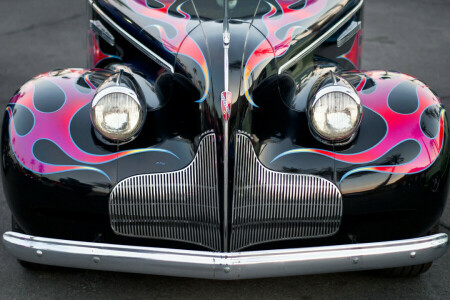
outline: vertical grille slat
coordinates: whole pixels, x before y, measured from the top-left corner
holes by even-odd
[[[196,156],[189,166],[179,171],[163,173],[139,175],[128,178],[118,183],[110,194],[109,205],[111,227],[117,234],[136,237],[168,239],[194,243],[215,250],[221,250],[221,239],[219,213],[219,204],[216,147],[216,139],[214,134],[208,134],[201,141]]]
[[[320,177],[309,175],[276,172],[268,169],[260,163],[254,151],[251,141],[246,135],[238,133],[236,137],[236,153],[234,175],[234,184],[232,208],[232,219],[230,246],[230,251],[237,251],[249,246],[266,242],[293,239],[325,237],[335,234],[338,230],[341,222],[342,212],[342,197],[337,187],[331,182]]]

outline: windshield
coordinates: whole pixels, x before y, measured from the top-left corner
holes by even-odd
[[[224,18],[224,4],[225,0],[193,0],[199,16],[201,19],[218,20]],[[254,16],[256,8],[258,7],[259,0],[246,0],[242,1],[234,0],[228,0],[228,14],[230,18],[237,19],[244,19],[251,18]],[[262,9],[261,13],[267,12],[267,7]]]

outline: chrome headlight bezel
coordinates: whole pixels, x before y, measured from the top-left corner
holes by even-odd
[[[122,71],[113,75],[101,85],[99,87],[91,103],[90,114],[93,126],[98,134],[108,142],[119,143],[126,143],[134,139],[139,133],[142,128],[146,114],[146,109],[145,104],[140,98],[136,89],[135,84],[133,84],[132,75],[128,74],[124,74]],[[104,127],[95,120],[97,120],[96,115],[98,106],[107,97],[116,94],[126,98],[122,101],[131,101],[137,110],[138,112],[138,116],[134,123],[133,127],[129,130],[120,133],[111,131]]]
[[[341,145],[348,144],[356,135],[361,123],[363,114],[363,107],[360,99],[355,89],[344,79],[334,74],[332,74],[333,83],[325,85],[318,89],[309,105],[308,113],[310,129],[316,138],[323,143],[328,144]],[[349,130],[342,134],[330,133],[326,133],[317,126],[314,114],[314,107],[321,101],[327,101],[322,99],[328,94],[343,94],[353,101],[356,106],[356,121]]]

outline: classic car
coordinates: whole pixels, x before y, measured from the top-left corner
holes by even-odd
[[[12,230],[3,234],[4,247],[25,266],[44,265],[151,274],[218,279],[238,279],[381,269],[387,274],[416,275],[424,272],[448,249],[448,235],[437,231],[447,197],[450,154],[446,113],[439,98],[426,84],[411,76],[394,71],[360,71],[363,29],[363,0],[88,0],[88,68],[59,69],[38,75],[19,88],[6,107],[1,135],[2,175],[4,190],[12,215]]]

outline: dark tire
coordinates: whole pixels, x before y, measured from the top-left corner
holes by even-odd
[[[379,270],[380,271],[382,275],[396,277],[412,277],[420,275],[428,271],[431,267],[433,263],[434,262],[430,262],[428,263],[427,263],[416,265],[401,267],[392,268]],[[435,234],[439,232],[439,221],[427,234],[427,235],[431,235]]]
[[[18,263],[23,267],[27,269],[39,269],[43,268],[43,265],[38,264],[30,262],[17,259]],[[25,232],[15,220],[13,216],[11,217],[12,221],[11,228],[13,232],[22,233],[26,234],[25,233]]]

